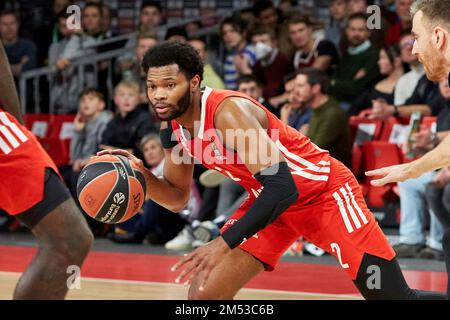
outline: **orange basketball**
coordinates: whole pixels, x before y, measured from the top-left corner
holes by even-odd
[[[104,155],[92,158],[80,173],[77,183],[77,193],[80,204],[85,213],[97,220],[104,223],[120,223],[125,221],[137,214],[144,203],[146,191],[146,186],[143,172],[126,157],[119,155]]]

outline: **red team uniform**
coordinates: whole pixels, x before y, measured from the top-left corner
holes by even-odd
[[[45,169],[50,168],[58,173],[57,167],[31,132],[22,125],[11,115],[0,108],[0,191],[1,197],[0,208],[4,210],[11,215],[17,215],[29,209],[44,199],[44,189]]]
[[[214,113],[222,101],[229,97],[239,97],[250,100],[264,110],[268,118],[268,135],[284,156],[299,192],[299,199],[283,213],[279,218],[250,238],[243,241],[239,247],[246,251],[265,264],[267,270],[272,271],[278,260],[291,244],[301,236],[336,257],[341,265],[348,273],[353,281],[356,278],[364,253],[390,260],[394,258],[395,254],[366,204],[360,187],[355,177],[342,163],[330,156],[328,152],[319,148],[305,136],[281,121],[258,102],[238,92],[206,88],[201,98],[201,120],[198,136],[193,139],[186,136],[187,132],[174,120],[170,123],[181,147],[206,167],[220,172],[242,185],[250,194],[241,206],[228,220],[221,231],[225,230],[243,216],[258,196],[262,186],[254,177],[235,152],[224,147],[214,126]]]

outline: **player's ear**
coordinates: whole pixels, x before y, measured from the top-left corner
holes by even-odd
[[[199,75],[195,75],[190,81],[190,88],[191,92],[193,92],[197,91],[200,87],[201,80]]]
[[[438,26],[433,29],[432,43],[433,42],[434,42],[436,46],[436,47],[439,51],[444,45],[445,41],[444,37],[445,39],[446,32],[440,27]],[[448,39],[447,40],[448,42]]]

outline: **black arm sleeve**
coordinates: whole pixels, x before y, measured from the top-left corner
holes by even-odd
[[[171,121],[167,121],[168,127],[164,129],[160,129],[160,138],[163,148],[168,149],[175,147],[178,143],[175,137],[175,135],[173,135],[173,129],[171,123]]]
[[[243,217],[222,233],[222,237],[231,249],[240,245],[244,239],[247,239],[266,227],[275,220],[291,205],[298,199],[299,194],[292,176],[286,162],[281,162],[271,167],[266,169],[255,175],[255,178],[262,184],[263,188],[260,194]],[[276,174],[272,173],[276,170]]]

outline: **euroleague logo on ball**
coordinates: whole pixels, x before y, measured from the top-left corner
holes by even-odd
[[[114,203],[118,204],[118,205],[122,204],[125,200],[125,195],[123,193],[119,192],[115,194],[113,198]]]

